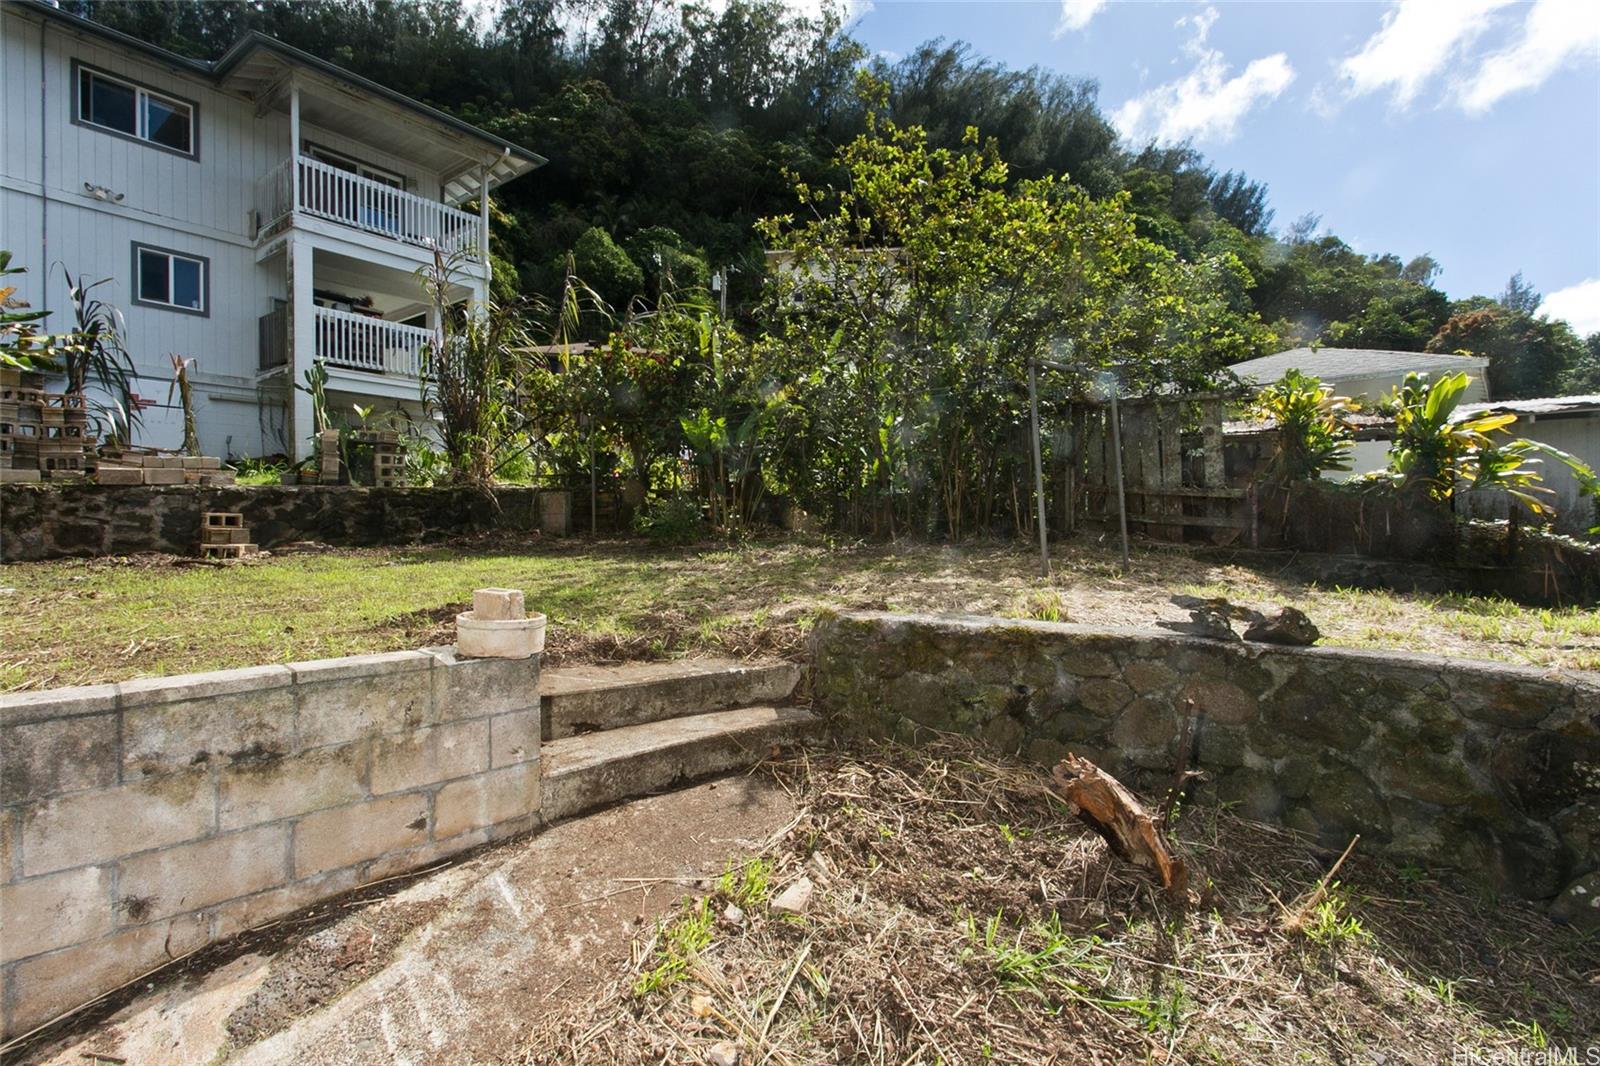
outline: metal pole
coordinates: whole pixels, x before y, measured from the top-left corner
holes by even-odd
[[[1125,574],[1130,568],[1126,505],[1123,475],[1122,448],[1117,388],[1113,387],[1110,391],[1110,406],[1112,427],[1114,466],[1118,500],[1122,570]]]
[[[1050,564],[1048,547],[1043,480],[1035,362],[1030,359],[1028,366],[1028,382],[1031,428],[1031,442],[1037,513],[1041,576],[1048,578],[1050,574]]]

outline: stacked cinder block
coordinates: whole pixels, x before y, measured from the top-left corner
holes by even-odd
[[[319,482],[323,484],[335,484],[339,483],[341,465],[339,451],[339,430],[330,429],[318,432],[320,457]]]
[[[243,521],[243,513],[229,512],[202,512],[200,553],[209,558],[237,558],[258,553],[259,547],[250,541],[250,531]]]
[[[224,470],[219,458],[169,455],[153,451],[135,451],[122,449],[103,453],[97,467],[97,479],[101,485],[233,485],[237,475],[231,470]]]
[[[0,373],[0,482],[39,480],[41,475],[53,478],[81,477],[90,469],[95,438],[88,433],[89,416],[85,398],[80,394],[62,394],[41,389],[41,376],[10,370]]]
[[[403,488],[407,485],[398,432],[391,430],[359,430],[352,433],[352,439],[358,443],[368,445],[372,448],[372,486],[382,488]]]

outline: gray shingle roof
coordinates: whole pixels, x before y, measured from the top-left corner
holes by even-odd
[[[1264,384],[1276,381],[1293,368],[1329,381],[1378,375],[1402,375],[1411,371],[1433,373],[1480,370],[1487,366],[1487,359],[1431,353],[1325,347],[1314,350],[1307,346],[1231,365],[1230,369],[1242,378]]]

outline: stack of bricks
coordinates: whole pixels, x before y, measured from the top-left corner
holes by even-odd
[[[8,369],[0,374],[0,482],[39,480],[41,475],[54,479],[82,477],[89,469],[95,438],[88,433],[89,415],[83,395],[51,392],[41,389],[42,377]]]
[[[352,433],[352,439],[358,443],[368,445],[372,448],[372,486],[382,488],[404,488],[407,484],[399,441],[399,432],[392,430],[360,430]]]
[[[237,475],[231,470],[224,470],[220,458],[166,455],[154,451],[142,452],[120,450],[102,455],[97,468],[97,479],[101,485],[233,485]]]
[[[203,556],[210,558],[237,558],[254,554],[259,550],[257,545],[250,542],[250,530],[243,522],[243,514],[234,512],[203,512],[202,517],[200,550]]]
[[[319,482],[323,484],[338,484],[340,479],[339,431],[335,429],[321,430],[318,435],[319,443],[318,449],[320,458]]]

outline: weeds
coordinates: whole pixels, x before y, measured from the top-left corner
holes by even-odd
[[[640,998],[666,991],[683,979],[694,962],[711,944],[714,920],[708,897],[686,902],[678,916],[658,928],[659,943],[656,954],[656,965],[641,975],[633,986],[633,993]]]

